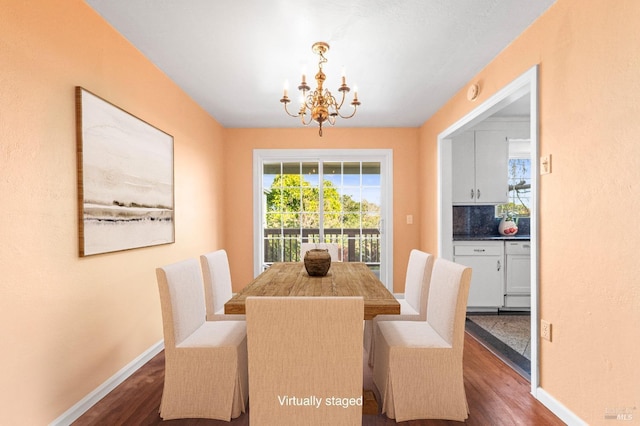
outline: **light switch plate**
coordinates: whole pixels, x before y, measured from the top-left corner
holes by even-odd
[[[551,173],[551,155],[549,154],[550,155],[541,156],[540,159],[540,175],[549,174]]]
[[[552,327],[551,323],[547,321],[542,319],[541,322],[540,334],[542,338],[547,340],[550,341],[552,340]]]

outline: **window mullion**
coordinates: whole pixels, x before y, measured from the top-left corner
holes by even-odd
[[[319,236],[320,242],[324,242],[325,237],[324,232],[324,189],[323,166],[323,161],[318,160],[318,180],[319,178],[318,186],[318,190],[319,198],[318,202],[319,218]]]

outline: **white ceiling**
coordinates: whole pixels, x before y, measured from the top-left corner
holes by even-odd
[[[337,95],[342,67],[346,70],[347,84],[358,87],[358,95],[362,104],[354,118],[337,122],[339,127],[416,127],[421,125],[545,11],[556,0],[327,0],[323,2],[296,0],[84,0],[225,127],[299,127],[299,120],[285,115],[281,102],[284,81],[289,80],[289,96],[297,105],[297,88],[302,70],[306,69],[309,84],[314,90],[315,84],[311,77],[317,70],[317,56],[310,49],[315,41],[325,41],[331,46],[324,69],[327,76],[325,87]]]

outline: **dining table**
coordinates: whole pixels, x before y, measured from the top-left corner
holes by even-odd
[[[392,294],[365,263],[359,262],[332,262],[328,273],[324,276],[310,276],[307,272],[303,262],[275,262],[223,305],[225,314],[245,314],[245,301],[248,296],[362,296],[364,300],[364,320],[371,320],[377,315],[400,314],[400,304]]]
[[[359,262],[332,262],[328,273],[324,276],[310,276],[307,272],[303,262],[277,262],[272,264],[239,292],[224,304],[225,314],[246,314],[245,301],[248,296],[362,296],[364,301],[364,320],[371,320],[377,315],[400,314],[400,304],[392,294],[365,263]],[[362,410],[363,414],[376,415],[379,411],[378,403],[372,389],[363,389],[363,403]]]

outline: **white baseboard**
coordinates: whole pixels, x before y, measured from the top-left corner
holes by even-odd
[[[110,378],[57,418],[50,423],[50,426],[66,426],[71,424],[114,389],[160,352],[164,349],[163,339],[148,349],[143,353],[120,370]]]
[[[535,397],[561,420],[569,426],[585,426],[589,425],[577,416],[543,389],[538,386]]]

